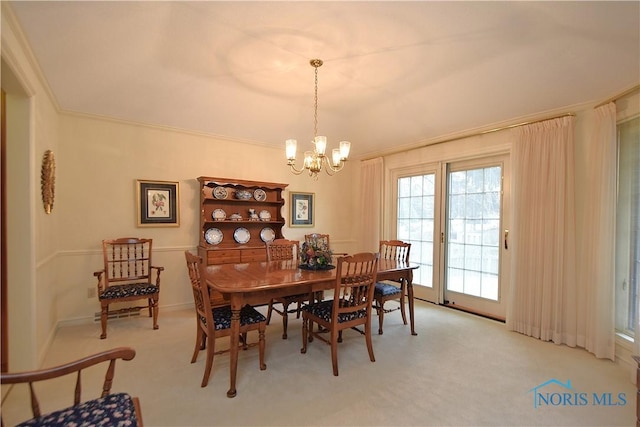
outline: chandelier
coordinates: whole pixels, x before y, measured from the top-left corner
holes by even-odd
[[[310,177],[317,179],[319,173],[324,169],[326,173],[330,176],[339,171],[343,168],[348,158],[350,149],[350,142],[346,141],[341,141],[338,148],[333,148],[332,153],[331,160],[326,156],[327,140],[326,136],[317,136],[317,129],[318,91],[318,69],[324,62],[319,59],[312,59],[309,64],[314,67],[315,75],[314,121],[314,137],[311,142],[313,145],[313,151],[305,151],[303,166],[300,170],[295,167],[297,144],[297,140],[293,139],[287,139],[285,143],[287,163],[290,167],[292,173],[298,175],[307,170]]]

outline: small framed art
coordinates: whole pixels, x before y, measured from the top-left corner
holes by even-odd
[[[290,199],[291,203],[290,224],[291,227],[314,227],[314,193],[310,193],[290,192]]]
[[[137,227],[179,227],[179,182],[136,180],[137,196]]]

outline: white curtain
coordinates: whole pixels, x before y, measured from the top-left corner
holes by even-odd
[[[578,307],[577,298],[574,188],[574,139],[575,117],[565,117],[519,127],[514,129],[512,188],[513,213],[512,242],[512,286],[507,317],[507,328],[546,341],[576,346],[578,341],[577,320]]]
[[[360,232],[362,246],[360,250],[372,252],[377,252],[379,248],[379,244],[381,233],[381,222],[383,206],[383,181],[384,167],[382,157],[361,162],[361,188],[360,213],[361,211]]]
[[[579,314],[580,324],[584,325],[585,343],[578,343],[597,357],[615,360],[615,227],[617,167],[616,109],[614,102],[595,109],[594,127],[591,140],[586,148],[586,165],[588,169],[585,185],[587,189],[585,202],[582,235],[580,246],[579,281],[586,300]]]

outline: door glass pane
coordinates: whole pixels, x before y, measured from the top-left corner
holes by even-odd
[[[637,300],[640,289],[640,118],[636,118],[618,125],[619,139],[618,189],[616,211],[616,258],[615,262],[616,278],[615,290],[616,308],[616,329],[620,332],[633,337],[636,333],[637,315]]]
[[[446,270],[447,274],[446,289],[452,291],[497,301],[499,297],[499,285],[498,281],[499,269],[500,216],[501,194],[501,166],[488,167],[451,172],[448,177],[449,195],[447,209],[447,249]]]
[[[435,174],[428,174],[398,178],[398,202],[397,225],[397,238],[412,244],[410,254],[410,261],[420,266],[414,273],[413,283],[429,287],[433,287],[433,253],[435,214]]]

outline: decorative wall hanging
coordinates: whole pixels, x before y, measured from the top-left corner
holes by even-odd
[[[42,159],[41,174],[41,189],[43,205],[46,214],[50,214],[53,208],[55,192],[55,160],[54,153],[50,150],[46,150]]]
[[[290,223],[290,227],[314,227],[314,193],[307,193],[291,192],[291,204]]]
[[[138,227],[175,227],[179,226],[179,183],[166,181],[153,181],[137,180],[137,223]]]

